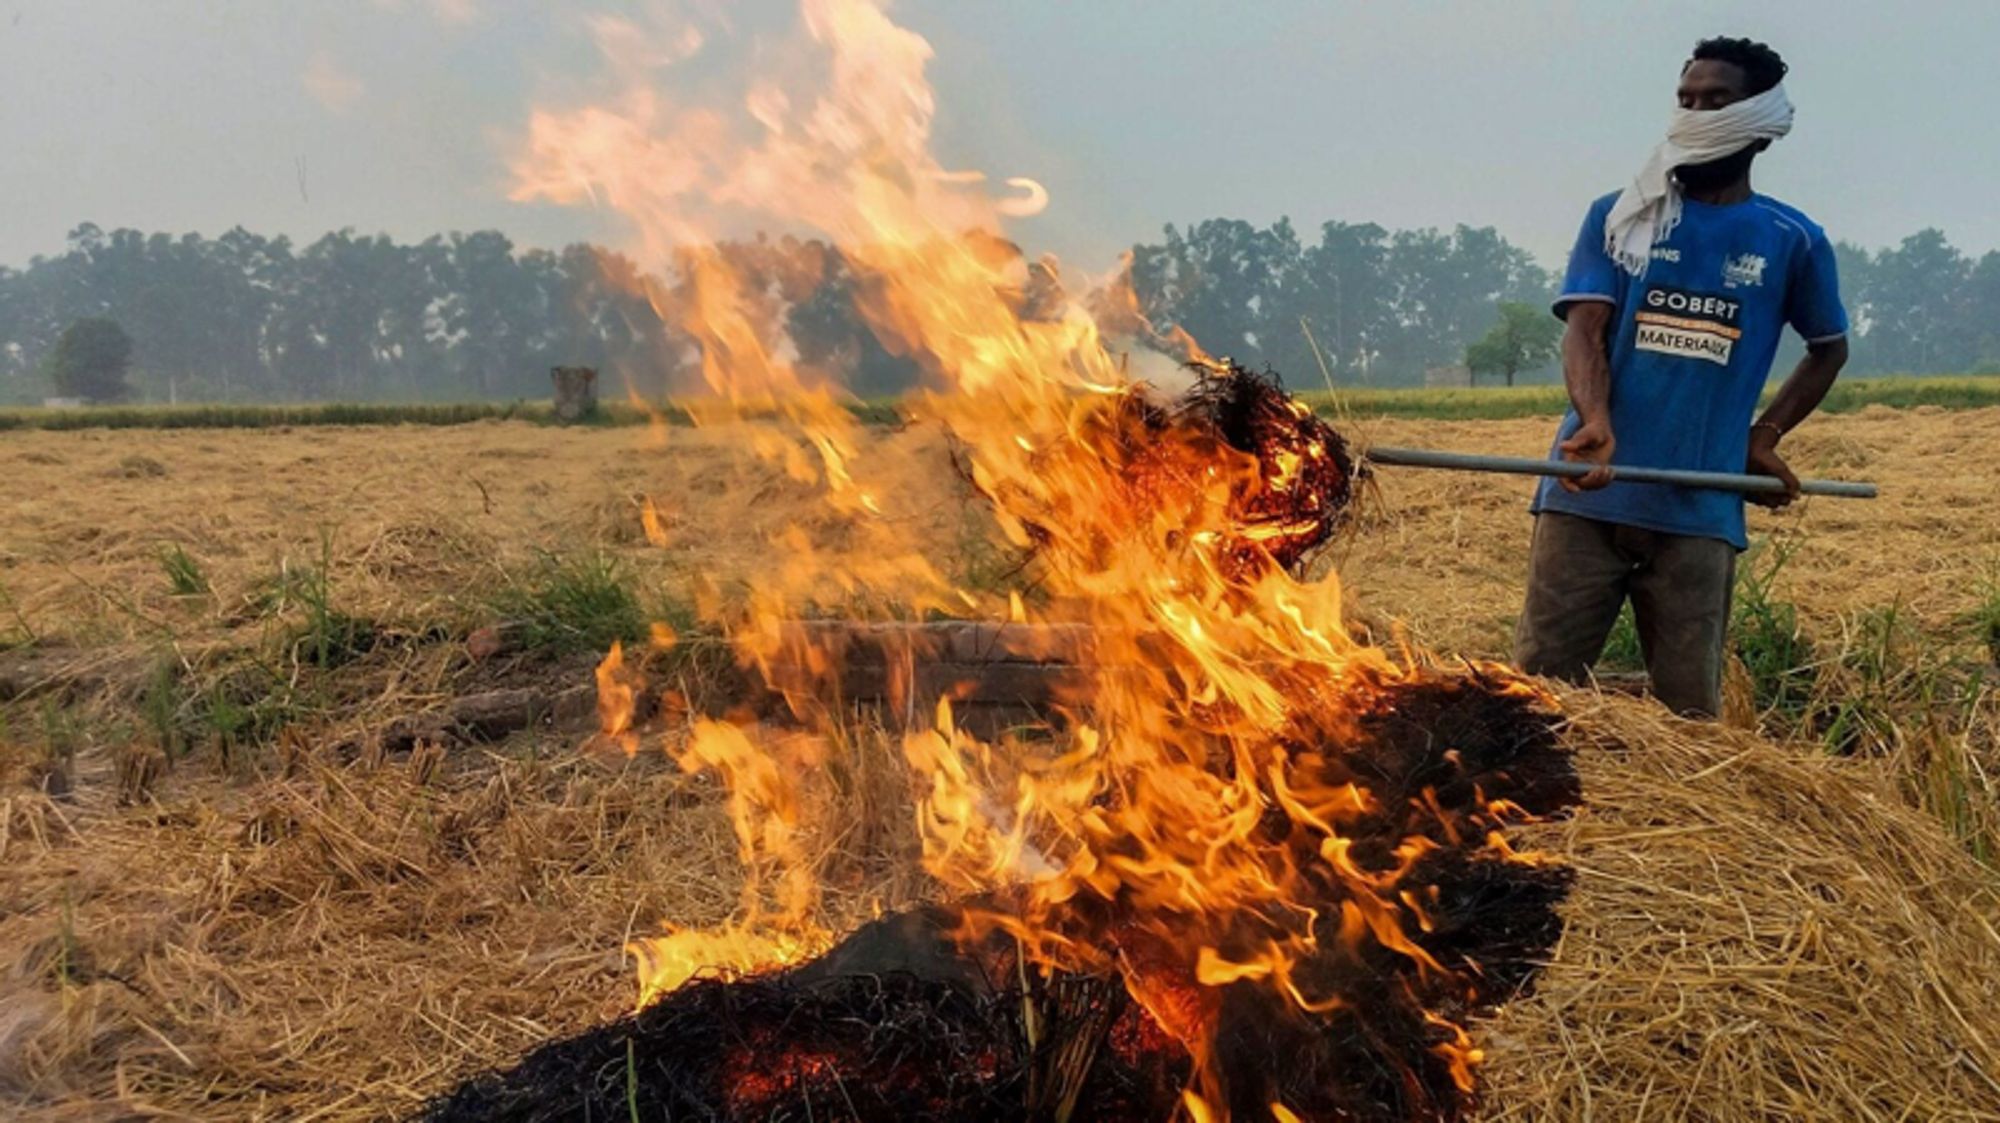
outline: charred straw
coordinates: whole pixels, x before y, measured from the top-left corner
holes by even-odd
[[[1191,1068],[1187,1048],[1126,995],[1131,976],[1150,990],[1194,985],[1108,902],[1073,920],[1110,937],[1125,974],[1044,976],[1019,964],[1010,939],[996,932],[968,946],[952,939],[966,910],[1004,907],[991,899],[918,909],[866,925],[821,959],[776,975],[689,984],[635,1015],[536,1050],[511,1071],[478,1077],[432,1105],[423,1118],[435,1123],[629,1117],[722,1120],[894,1119],[1159,1121],[1173,1117]],[[1558,717],[1533,697],[1465,676],[1393,686],[1337,744],[1304,729],[1287,749],[1297,769],[1318,768],[1317,780],[1366,779],[1379,796],[1377,810],[1353,824],[1355,858],[1380,873],[1395,865],[1394,847],[1416,834],[1438,843],[1403,879],[1426,895],[1425,919],[1403,918],[1404,934],[1448,971],[1433,972],[1378,944],[1356,947],[1337,938],[1343,886],[1331,877],[1321,883],[1321,954],[1303,966],[1301,983],[1338,1000],[1322,1013],[1306,1013],[1268,988],[1244,980],[1221,988],[1213,1044],[1229,1082],[1227,1107],[1239,1118],[1258,1118],[1275,1101],[1308,1119],[1445,1120],[1463,1118],[1474,1104],[1440,1051],[1452,1034],[1438,1022],[1473,1019],[1526,991],[1562,929],[1556,907],[1569,889],[1568,870],[1499,860],[1478,831],[1453,833],[1446,823],[1489,824],[1489,800],[1505,798],[1536,817],[1556,816],[1580,798],[1575,772],[1556,735]],[[1269,845],[1290,845],[1298,833],[1280,812],[1265,827]]]

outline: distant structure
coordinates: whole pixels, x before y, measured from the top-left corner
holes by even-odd
[[[1450,365],[1427,368],[1424,373],[1424,384],[1426,388],[1469,388],[1474,385],[1471,370],[1465,364],[1452,364]]]
[[[551,369],[551,376],[554,387],[554,414],[557,421],[567,424],[583,420],[595,414],[597,407],[596,384],[597,370],[587,367],[556,366]]]

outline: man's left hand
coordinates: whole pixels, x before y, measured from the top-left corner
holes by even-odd
[[[1745,470],[1748,474],[1775,477],[1784,483],[1786,490],[1781,493],[1750,493],[1747,497],[1750,501],[1774,509],[1783,508],[1795,500],[1799,493],[1800,481],[1777,451],[1778,435],[1771,429],[1761,425],[1751,430],[1749,448]]]

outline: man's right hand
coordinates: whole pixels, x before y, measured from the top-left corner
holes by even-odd
[[[1580,461],[1595,464],[1595,468],[1587,474],[1576,478],[1560,477],[1559,482],[1564,489],[1573,493],[1601,489],[1612,481],[1613,475],[1609,464],[1615,447],[1615,440],[1608,419],[1585,420],[1576,431],[1558,446],[1566,461]]]

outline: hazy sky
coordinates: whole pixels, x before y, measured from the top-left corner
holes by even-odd
[[[1023,241],[1095,269],[1166,223],[1229,215],[1263,223],[1288,214],[1308,240],[1327,218],[1398,226],[1488,224],[1557,265],[1589,198],[1622,184],[1662,131],[1679,63],[1699,36],[1742,33],[1773,42],[1791,63],[1797,129],[1759,162],[1759,186],[1814,215],[1835,236],[1879,247],[1930,224],[1972,253],[2000,247],[1999,3],[1686,3],[1196,3],[1191,0],[902,0],[894,16],[931,39],[945,163],[1040,179],[1053,196],[1047,213],[1013,227]],[[574,104],[597,64],[582,12],[631,12],[637,4],[497,0],[0,0],[0,265],[59,250],[76,223],[215,235],[235,224],[305,240],[344,225],[412,240],[439,231],[497,227],[528,246],[613,237],[600,215],[507,201],[505,159],[534,103]],[[746,39],[786,24],[785,4],[680,0],[722,15]]]

